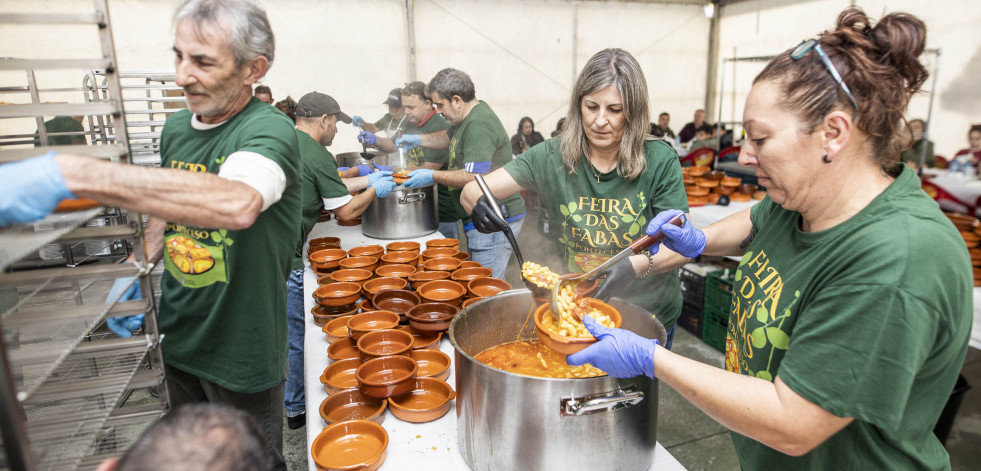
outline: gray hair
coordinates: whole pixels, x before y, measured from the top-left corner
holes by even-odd
[[[247,62],[259,56],[264,56],[270,64],[274,61],[275,39],[265,11],[247,0],[187,0],[177,10],[174,16],[174,24],[178,26],[183,20],[188,20],[196,32],[200,33],[203,26],[228,32],[229,36],[229,45],[234,56],[236,67],[240,67]]]
[[[642,174],[646,168],[645,143],[649,128],[649,98],[646,80],[640,65],[630,53],[621,49],[611,48],[602,50],[590,58],[579,75],[572,91],[564,129],[560,136],[562,146],[561,151],[563,162],[571,174],[575,173],[579,159],[588,158],[588,140],[585,133],[582,121],[581,103],[584,96],[615,85],[621,97],[626,126],[615,161],[619,175],[632,180]]]
[[[441,98],[448,100],[455,96],[459,96],[465,102],[469,102],[475,99],[475,87],[469,75],[459,70],[451,68],[447,68],[438,72],[429,83],[426,89],[426,94],[430,96],[434,93]]]

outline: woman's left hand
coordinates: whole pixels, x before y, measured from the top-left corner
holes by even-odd
[[[615,264],[611,267],[590,279],[591,280],[605,276],[605,280],[595,294],[594,297],[603,301],[607,301],[611,298],[624,292],[629,285],[636,279],[637,274],[629,257],[626,257]]]

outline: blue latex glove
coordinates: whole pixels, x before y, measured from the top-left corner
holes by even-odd
[[[385,198],[396,185],[391,176],[393,172],[389,171],[379,171],[368,176],[370,186],[374,188],[376,192],[376,197],[381,198]]]
[[[660,230],[666,236],[661,242],[653,245],[650,249],[651,254],[657,253],[661,244],[685,257],[692,258],[696,257],[704,251],[706,244],[706,238],[704,232],[694,227],[691,223],[690,218],[685,218],[684,226],[680,227],[666,223],[676,216],[685,213],[676,209],[661,212],[657,214],[647,227],[646,234],[652,236]]]
[[[369,131],[361,131],[358,135],[358,141],[368,146],[375,146],[377,143],[377,136]]]
[[[133,281],[134,277],[123,277],[116,280],[111,288],[107,297],[106,303],[112,303],[119,297],[118,302],[142,299],[139,280]],[[140,328],[144,320],[144,313],[130,316],[108,318],[106,321],[108,328],[122,338],[128,338],[132,336],[132,332]]]
[[[359,172],[359,177],[361,176],[365,176],[369,175],[374,172],[374,170],[371,166],[367,165],[357,165],[356,167],[358,168]]]
[[[351,167],[339,167],[338,170],[340,172],[342,172],[347,170]]]
[[[364,119],[361,117],[356,115],[352,117],[352,126],[354,126],[359,127],[364,125],[365,123]]]
[[[63,199],[75,197],[67,188],[60,169],[54,160],[55,152],[50,152],[41,156],[17,162],[0,165],[0,202],[0,226],[32,222],[43,218],[52,212]]]
[[[658,340],[644,338],[628,330],[607,328],[599,324],[589,316],[584,316],[583,321],[588,331],[600,341],[577,353],[567,356],[567,364],[577,366],[588,363],[615,378],[631,378],[642,374],[654,379],[654,355],[655,347],[660,345]]]
[[[400,137],[396,138],[395,144],[399,147],[403,147],[404,150],[409,150],[420,146],[421,144],[420,136],[416,134],[405,134]]]
[[[433,183],[433,170],[422,168],[414,170],[408,174],[409,180],[403,183],[403,186],[407,188],[417,188],[429,185]]]
[[[380,171],[385,171],[392,172],[394,171],[392,167],[384,165],[377,164],[373,164],[374,168]]]

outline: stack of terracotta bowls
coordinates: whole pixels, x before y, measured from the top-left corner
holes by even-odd
[[[726,195],[730,201],[739,202],[751,201],[751,199],[762,200],[766,194],[765,190],[761,190],[755,184],[743,184],[740,178],[726,176],[724,172],[716,171],[709,171],[707,166],[682,168],[683,179],[690,207],[696,207],[708,204],[717,204],[721,196]]]
[[[968,249],[973,269],[974,281],[974,286],[981,286],[981,247],[978,246],[981,241],[981,224],[978,219],[969,215],[954,213],[945,213],[960,233]]]

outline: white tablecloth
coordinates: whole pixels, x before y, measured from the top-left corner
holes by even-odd
[[[749,208],[758,203],[758,200],[752,200],[748,202],[731,202],[728,206],[723,206],[712,204],[696,207],[692,207],[689,212],[693,225],[698,228],[702,228],[743,210]]]
[[[433,471],[469,469],[462,455],[457,450],[457,419],[452,408],[445,416],[433,422],[416,424],[400,421],[387,410],[383,426],[389,434],[389,445],[386,460],[381,470],[414,470],[425,469]],[[310,446],[325,425],[319,414],[319,406],[327,395],[319,379],[329,362],[326,354],[328,343],[320,327],[313,322],[312,316],[306,316],[304,367],[307,421],[307,447],[309,470],[316,471],[316,465],[310,453]],[[315,225],[309,238],[332,236],[341,238],[341,247],[346,250],[361,245],[377,244],[384,245],[392,241],[369,238],[362,234],[360,226],[340,226],[333,220]],[[655,457],[651,470],[670,471],[686,469],[658,443],[655,450]],[[304,279],[305,312],[309,312],[315,305],[311,294],[319,284],[307,261]],[[440,343],[440,350],[453,358],[454,352],[448,337],[444,336]],[[408,240],[423,243],[427,240],[443,237],[438,231],[427,236]],[[455,371],[451,370],[447,383],[455,389]]]
[[[945,170],[929,169],[924,169],[924,177],[928,180],[939,186],[957,198],[966,203],[974,205],[981,196],[981,180],[956,172],[949,172]],[[941,207],[948,210],[963,211],[962,207],[945,201],[941,201]]]

